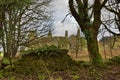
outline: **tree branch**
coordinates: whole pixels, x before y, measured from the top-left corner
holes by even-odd
[[[80,17],[78,13],[76,11],[73,4],[73,0],[69,0],[69,4],[70,10],[72,14],[80,26],[81,23],[80,22]]]
[[[106,25],[107,24],[102,23],[105,28],[106,29],[108,29],[106,30],[114,35],[120,36],[120,33],[116,33],[114,32],[109,29],[108,28]]]

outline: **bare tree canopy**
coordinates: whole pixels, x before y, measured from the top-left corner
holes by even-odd
[[[36,35],[38,31],[40,33],[41,33],[46,31],[46,27],[48,24],[49,23],[45,24],[45,22],[48,22],[50,19],[50,10],[48,10],[48,9],[50,5],[50,2],[53,0],[3,0],[1,1],[0,2],[0,31],[1,29],[0,36],[1,42],[4,52],[4,57],[13,57],[15,56],[20,45],[26,42],[29,32],[34,31],[36,31]],[[44,24],[40,24],[40,23],[44,23]],[[39,29],[39,31],[36,30]],[[29,42],[28,40],[27,42]]]
[[[119,0],[108,0],[107,4],[104,6],[105,10],[107,14],[104,18],[103,24],[106,29],[111,33],[115,35],[120,35],[120,5]],[[116,32],[114,31],[115,29],[119,31]],[[109,29],[111,28],[114,28],[114,30]]]

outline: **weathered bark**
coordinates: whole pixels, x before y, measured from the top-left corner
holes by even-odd
[[[4,51],[4,58],[5,58],[9,59],[9,55],[10,57],[9,53],[5,53]]]
[[[101,54],[100,56],[99,50],[97,38],[97,34],[93,31],[91,30],[87,30],[89,31],[85,32],[85,36],[87,41],[87,46],[89,55],[90,63],[95,66],[98,67],[104,66],[103,60]]]

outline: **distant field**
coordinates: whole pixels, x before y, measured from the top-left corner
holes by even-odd
[[[99,50],[101,55],[102,55],[103,59],[108,59],[114,56],[116,56],[120,55],[120,48],[115,49],[111,49],[110,51],[110,49],[107,45],[104,52],[104,49],[101,45]],[[75,60],[89,61],[89,57],[87,49],[83,50],[80,51],[79,49],[78,57],[76,59],[76,55],[75,51],[69,51],[68,54]]]

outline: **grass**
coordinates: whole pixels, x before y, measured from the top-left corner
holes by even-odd
[[[106,47],[105,47],[105,52],[104,52],[104,49],[103,47],[102,44],[99,44],[99,51],[100,51],[100,53],[105,61],[106,59],[109,59],[115,56],[119,56],[120,55],[120,48],[117,48],[116,47],[112,49],[112,52],[111,51],[109,45],[106,45]],[[77,61],[85,61],[85,62],[89,62],[89,55],[88,55],[88,52],[87,49],[84,49],[84,50],[79,50],[78,57],[76,58],[76,54],[75,51],[73,51],[73,50],[71,51],[71,50],[68,53],[72,57],[73,60],[77,60]],[[113,54],[111,55],[111,53]],[[106,58],[105,58],[106,55]],[[107,52],[105,53],[105,52]]]
[[[96,68],[91,65],[88,63],[87,62],[89,61],[88,56],[88,54],[86,50],[80,51],[80,52],[77,58],[76,59],[75,53],[70,53],[70,51],[67,55],[66,51],[64,54],[62,50],[62,53],[62,55],[60,54],[61,52],[57,52],[56,51],[58,51],[60,51],[55,48],[56,49],[55,53],[56,52],[57,54],[57,55],[53,53],[51,54],[55,56],[54,57],[50,55],[46,55],[38,56],[32,54],[28,54],[24,56],[23,56],[15,62],[14,63],[14,67],[10,70],[9,68],[2,70],[0,70],[0,80],[119,80],[120,78],[120,64],[119,62],[120,56],[115,57],[111,59],[108,59],[106,62],[107,67],[103,69],[104,68]],[[114,55],[119,55],[117,52],[116,54],[113,50]],[[38,52],[39,52],[38,48],[37,51]],[[55,51],[53,49],[51,50]],[[109,58],[111,57],[106,57]],[[108,54],[107,56],[109,56]],[[103,56],[104,58],[104,55]],[[83,61],[80,61],[81,60]]]
[[[32,80],[30,79],[35,80],[109,80],[111,79],[118,80],[120,75],[120,69],[119,71],[120,65],[116,64],[111,64],[117,62],[115,61],[120,59],[120,57],[114,57],[115,62],[110,60],[110,64],[107,63],[108,67],[103,69],[95,68],[87,63],[83,61],[75,61],[70,58],[70,56],[65,59],[64,60],[64,56],[54,57],[50,56],[52,57],[43,56],[45,57],[39,57],[39,58],[35,56],[25,56],[27,57],[23,57],[14,63],[14,67],[10,73],[9,70],[10,69],[0,72],[0,76],[1,80]],[[68,56],[67,53],[66,56]]]

